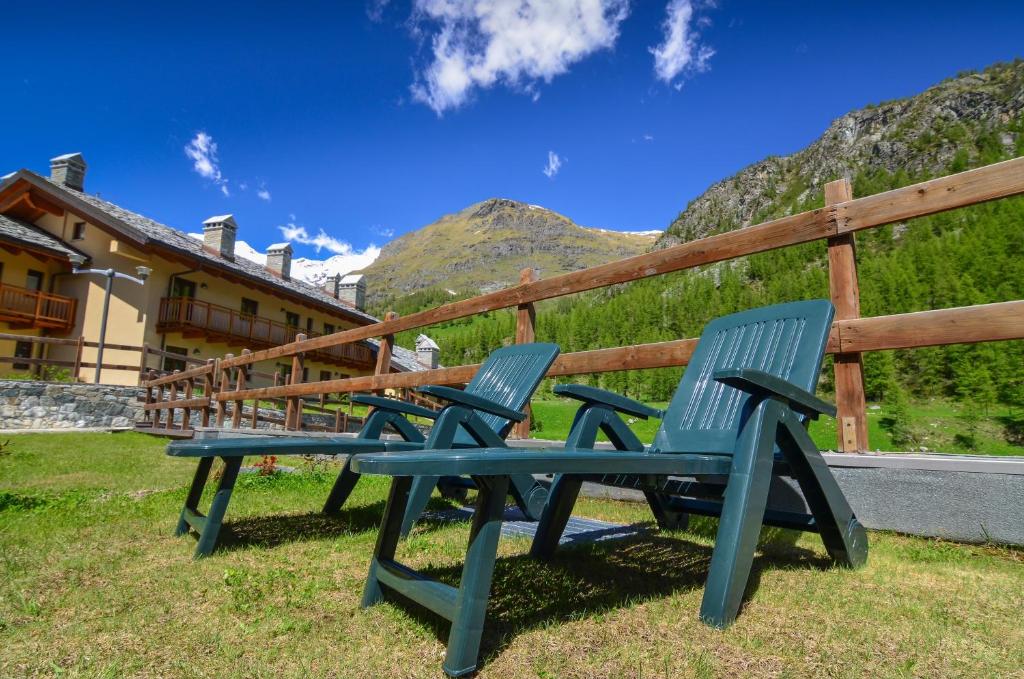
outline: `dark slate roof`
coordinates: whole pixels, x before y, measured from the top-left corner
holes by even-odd
[[[60,257],[67,257],[73,254],[83,254],[44,230],[32,224],[4,215],[0,213],[0,239],[16,242],[24,243],[38,249],[46,250]]]
[[[368,323],[377,323],[379,319],[358,310],[333,297],[320,288],[296,279],[283,280],[271,273],[261,265],[240,257],[228,260],[205,249],[202,242],[183,232],[89,194],[75,190],[29,171],[21,171],[45,182],[46,188],[82,201],[124,225],[140,240],[153,240],[190,255],[279,288],[283,288],[323,304]]]
[[[0,186],[22,177],[63,198],[72,204],[79,202],[102,214],[111,227],[121,230],[138,242],[156,241],[175,250],[276,287],[282,288],[325,305],[367,324],[379,322],[377,318],[356,309],[333,297],[320,288],[296,279],[284,280],[271,273],[259,264],[241,257],[228,260],[206,250],[201,241],[183,232],[89,194],[72,189],[31,171],[24,169],[0,179]],[[417,371],[425,369],[417,360],[415,352],[396,346],[392,356],[394,366],[404,371]],[[47,238],[68,252],[75,252],[70,247],[34,226],[0,215],[0,234],[4,234],[3,222],[9,222],[29,230],[43,238]],[[379,342],[370,339],[367,342],[375,352],[379,346]]]
[[[396,345],[393,347],[392,358],[392,364],[399,368],[404,372],[418,372],[428,369],[419,360],[416,352]],[[367,340],[375,352],[379,349],[380,340],[374,339]]]

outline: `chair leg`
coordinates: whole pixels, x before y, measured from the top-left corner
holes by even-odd
[[[758,405],[743,427],[730,473],[701,609],[700,616],[705,623],[720,628],[728,626],[737,615],[747,583],[766,507],[773,466],[773,448],[781,407],[775,400],[765,400]]]
[[[479,492],[471,530],[468,550],[462,573],[443,669],[450,676],[458,677],[475,671],[478,661],[479,651],[492,579],[509,481],[508,476],[476,477]]]
[[[663,530],[684,530],[688,527],[689,519],[689,514],[671,509],[670,504],[670,500],[668,496],[650,491],[643,492],[655,518],[659,528]]]
[[[351,469],[351,463],[352,457],[350,454],[344,464],[335,482],[322,510],[325,513],[330,514],[337,513],[348,498],[359,479],[360,475]]]
[[[518,474],[510,477],[511,494],[527,518],[535,521],[540,519],[548,498],[548,489],[529,474]]]
[[[179,521],[176,528],[175,535],[179,536],[187,534],[189,530],[189,524],[186,519],[186,511],[197,512],[199,502],[208,479],[214,457],[205,457],[200,459],[189,491],[182,510],[179,517]]]
[[[551,558],[558,546],[561,537],[570,518],[582,485],[582,478],[575,476],[562,474],[556,477],[549,491],[548,500],[538,525],[534,540],[531,546],[530,555],[536,559],[546,560]]]
[[[866,531],[857,519],[845,496],[817,448],[803,427],[790,412],[784,414],[784,434],[781,441],[783,452],[810,508],[828,554],[838,563],[855,569],[866,563],[868,551],[868,540]]]
[[[216,545],[223,519],[244,457],[222,458],[226,464],[204,525],[194,554],[195,558],[199,558],[207,556],[211,553]]]
[[[406,537],[423,512],[434,489],[440,480],[440,476],[418,476],[413,479],[401,527],[401,536]]]
[[[400,531],[409,495],[409,491],[413,477],[402,477],[393,478],[379,533],[375,546],[361,604],[363,609],[382,601],[383,593],[377,575],[380,560],[392,561],[401,535]]]

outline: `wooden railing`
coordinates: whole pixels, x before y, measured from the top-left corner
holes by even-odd
[[[303,384],[300,371],[293,370],[291,384],[263,388],[223,387],[213,400],[238,403],[251,399],[284,398],[297,410],[302,397],[327,393],[408,388],[428,384],[461,384],[471,379],[478,366],[468,365],[411,373],[387,374],[380,362],[395,333],[503,308],[518,307],[516,342],[530,341],[534,334],[533,303],[540,301],[821,239],[828,240],[831,296],[838,312],[827,349],[837,356],[836,397],[840,420],[838,448],[844,451],[863,451],[868,447],[861,352],[1024,338],[1024,300],[869,318],[859,318],[859,297],[852,236],[856,231],[1024,193],[1024,157],[862,198],[852,199],[848,180],[840,180],[825,186],[826,207],[551,278],[534,281],[528,271],[517,286],[401,317],[391,314],[380,323],[313,338],[299,337],[287,344],[220,360],[221,371],[268,360],[289,358],[300,367],[305,354],[381,336],[382,349],[375,375]],[[681,339],[675,341],[561,354],[548,374],[558,376],[686,365],[697,340]],[[288,423],[290,429],[302,426],[293,420]]]
[[[0,320],[15,324],[33,328],[47,328],[62,331],[69,331],[74,327],[77,299],[6,284],[0,284]]]
[[[209,359],[199,367],[160,375],[151,370],[143,384],[145,388],[144,421],[136,425],[136,430],[157,435],[176,437],[191,437],[196,426],[206,427],[210,426],[239,428],[244,426],[255,429],[262,423],[284,427],[293,417],[302,421],[302,413],[277,414],[266,405],[283,410],[290,405],[285,400],[272,398],[254,402],[246,414],[242,401],[218,401],[215,397],[220,386],[242,388],[254,377],[268,378],[278,385],[281,380],[280,372],[272,375],[255,371],[248,365],[232,369],[220,369],[220,361]],[[306,422],[303,427],[307,430],[341,432],[363,425],[363,418],[353,415],[351,401],[345,403],[327,398],[327,394],[320,394],[319,403],[300,404],[303,411],[327,416],[327,422],[316,423]]]
[[[200,331],[205,336],[229,340],[252,347],[269,347],[294,342],[301,331],[284,323],[258,316],[242,313],[227,307],[187,297],[161,298],[157,328],[160,332],[177,331],[183,332]],[[373,350],[363,344],[326,345],[310,353],[311,360],[360,368],[371,366],[375,360]],[[321,337],[315,333],[308,333],[313,337]]]
[[[74,339],[0,333],[0,340],[4,340],[42,345],[74,346],[76,349],[72,360],[47,357],[38,358],[34,357],[0,356],[0,365],[30,366],[36,373],[45,368],[68,368],[73,382],[82,368],[96,368],[96,363],[83,361],[84,348],[98,348],[98,342],[86,341],[81,337]],[[169,374],[173,371],[151,369],[149,365],[149,357],[170,358],[188,365],[203,365],[206,360],[150,347],[145,344],[141,346],[121,344],[106,342],[105,349],[140,353],[139,363],[124,364],[104,363],[101,369],[111,371],[122,371],[138,373],[140,384],[145,380]],[[272,380],[274,376],[261,373],[255,373],[274,385],[281,382]]]

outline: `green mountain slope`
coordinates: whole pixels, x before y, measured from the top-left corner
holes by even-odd
[[[956,77],[911,98],[857,110],[835,121],[818,141],[792,156],[767,159],[708,189],[672,222],[657,248],[823,205],[822,186],[837,177],[849,176],[859,197],[1024,154],[1024,62],[1019,61]],[[706,321],[725,313],[773,302],[829,296],[825,243],[812,243],[549,302],[538,309],[538,339],[559,342],[567,352],[697,336]],[[868,316],[1024,298],[1024,198],[1015,198],[927,217],[857,234],[862,313]],[[1009,342],[868,354],[864,360],[869,399],[901,400],[907,393],[919,398],[941,397],[972,401],[982,413],[1001,403],[1024,409],[1024,342]],[[442,348],[442,361],[451,365],[480,360],[490,350],[514,337],[514,318],[507,311],[429,329]],[[594,375],[589,382],[645,399],[665,400],[678,380],[678,369]],[[831,370],[825,370],[824,390],[830,390]]]
[[[529,266],[539,268],[541,276],[546,277],[591,266],[640,253],[654,244],[654,234],[633,234],[580,227],[566,217],[539,206],[495,198],[475,204],[388,243],[374,263],[363,271],[367,278],[369,301],[374,308],[414,292],[435,289],[449,295],[498,289],[518,283],[520,270]]]

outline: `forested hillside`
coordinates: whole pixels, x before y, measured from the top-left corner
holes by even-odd
[[[674,221],[661,245],[760,222],[778,216],[823,206],[822,185],[844,174],[852,178],[855,196],[863,196],[1024,154],[1024,63],[1019,62],[957,77],[914,98],[875,106],[844,116],[816,143],[792,157],[766,160],[709,189]],[[820,241],[541,304],[538,314],[538,339],[558,342],[566,352],[697,336],[708,319],[751,306],[829,295],[825,243]],[[1024,199],[1018,197],[858,233],[856,237],[863,315],[870,316],[1024,298]],[[874,353],[864,357],[869,400],[939,397],[972,401],[985,410],[999,402],[1024,407],[1024,342],[999,343]],[[514,314],[503,311],[430,329],[442,349],[442,361],[450,365],[476,361],[514,336]],[[679,377],[678,369],[594,375],[591,382],[641,399],[667,399]],[[847,155],[837,160],[821,149],[843,154],[835,139],[845,129]],[[770,182],[764,167],[781,168]],[[829,369],[822,389],[831,390]]]

